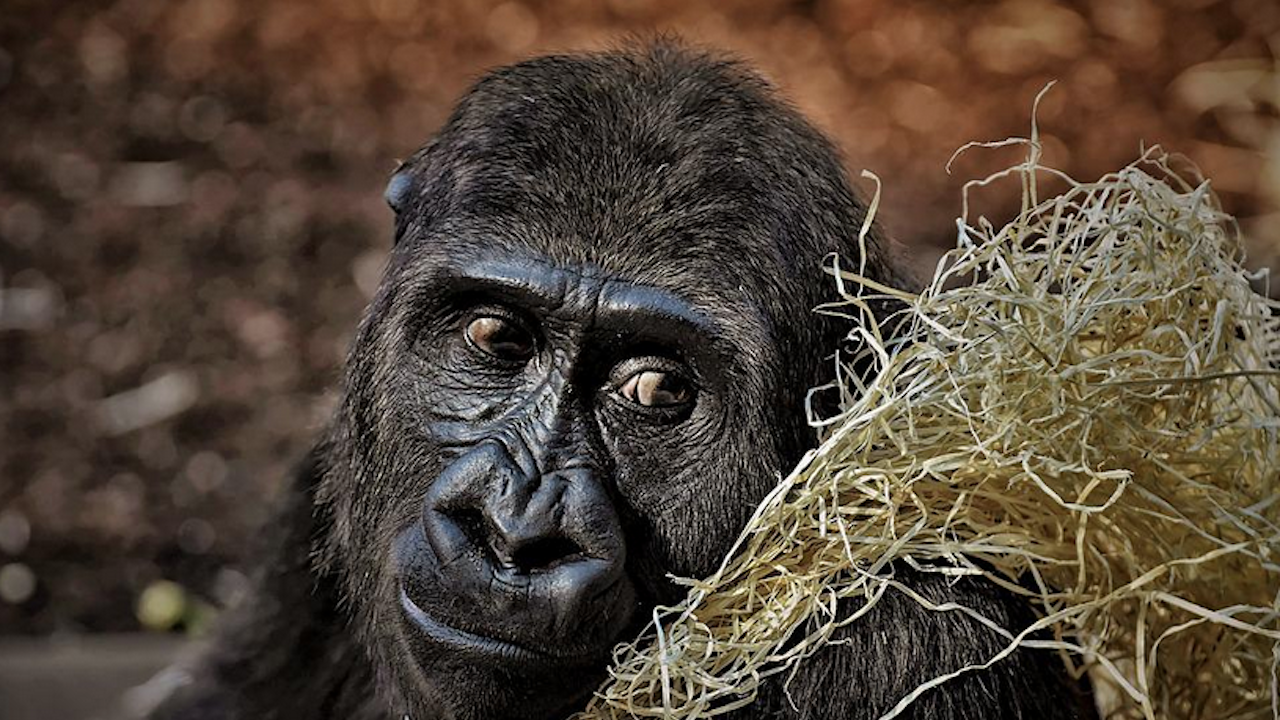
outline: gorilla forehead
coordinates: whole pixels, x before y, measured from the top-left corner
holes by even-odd
[[[413,178],[401,235],[418,239],[440,223],[476,220],[518,226],[505,236],[535,253],[572,265],[590,265],[649,284],[680,271],[690,270],[703,279],[720,278],[724,287],[750,286],[800,267],[810,274],[823,253],[835,249],[829,219],[846,220],[853,206],[829,145],[793,111],[779,103],[763,80],[732,62],[661,43],[623,53],[539,58],[490,73],[466,97],[434,141],[405,163],[400,173]]]

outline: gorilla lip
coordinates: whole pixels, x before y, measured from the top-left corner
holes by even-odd
[[[400,603],[408,618],[416,628],[436,642],[488,655],[494,655],[515,661],[545,663],[549,661],[562,661],[580,659],[575,657],[555,655],[511,642],[481,635],[449,625],[427,613],[411,599],[402,586],[399,590]]]

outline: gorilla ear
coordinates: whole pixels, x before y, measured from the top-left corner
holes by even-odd
[[[395,213],[399,215],[407,208],[413,189],[413,180],[408,169],[402,166],[392,176],[384,192],[384,199]]]

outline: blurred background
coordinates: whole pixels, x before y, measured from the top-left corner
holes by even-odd
[[[1192,157],[1242,223],[1253,267],[1280,268],[1280,7],[1274,0],[1094,0],[1090,2],[899,0],[559,0],[81,0],[4,0],[0,9],[0,636],[68,637],[136,631],[196,633],[245,587],[241,566],[271,499],[335,403],[334,387],[348,340],[378,277],[389,243],[391,218],[380,197],[388,173],[438,128],[460,93],[488,67],[549,51],[606,47],[627,35],[671,30],[691,42],[731,50],[754,63],[843,147],[852,176],[869,168],[885,181],[880,219],[926,272],[952,241],[962,182],[1017,161],[1019,151],[981,151],[964,156],[949,177],[943,164],[963,142],[1026,134],[1032,98],[1049,80],[1059,81],[1039,110],[1047,162],[1085,180],[1118,168],[1154,142]],[[1013,187],[983,193],[982,212],[999,222],[1016,207]],[[0,684],[18,665],[0,655]]]

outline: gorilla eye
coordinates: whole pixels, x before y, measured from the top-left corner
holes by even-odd
[[[505,318],[494,316],[482,316],[471,321],[467,326],[465,332],[467,339],[473,346],[486,354],[503,360],[516,361],[526,360],[533,355],[535,343],[531,334],[517,323]]]
[[[619,393],[625,398],[644,407],[668,407],[683,404],[692,398],[692,388],[688,382],[676,374],[653,370],[645,370],[631,375],[619,389]]]

